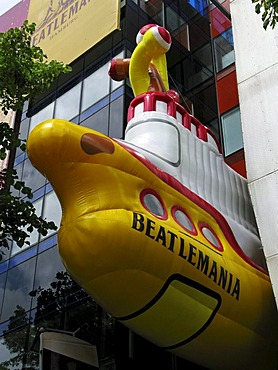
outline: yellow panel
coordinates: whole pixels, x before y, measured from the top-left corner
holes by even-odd
[[[131,327],[137,327],[137,321],[140,321],[140,329],[144,332],[147,339],[152,340],[156,339],[156,343],[162,347],[167,347],[174,346],[189,339],[199,331],[201,331],[214,315],[219,302],[217,299],[196,288],[176,280],[175,279],[168,287],[162,296],[157,302],[138,317],[123,323]],[[161,335],[161,330],[167,332],[167,336]],[[158,318],[154,324],[153,320],[153,316]]]
[[[28,21],[36,23],[36,32],[33,36],[33,43],[41,47],[47,55],[49,59],[55,59],[67,63],[71,62],[114,30],[119,28],[120,4],[120,0],[68,0],[63,2],[56,0],[52,2],[48,0],[31,0],[28,15]]]

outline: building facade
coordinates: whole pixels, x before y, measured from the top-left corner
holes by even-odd
[[[129,104],[133,98],[131,87],[128,81],[114,82],[107,74],[109,63],[112,58],[129,58],[136,44],[136,36],[141,27],[152,22],[165,27],[172,35],[172,46],[167,55],[170,88],[178,91],[181,97],[181,104],[205,125],[209,127],[220,140],[226,162],[244,177],[245,168],[234,55],[232,25],[226,14],[229,10],[229,2],[224,0],[219,8],[204,0],[148,0],[127,0],[120,3],[120,28],[111,32],[75,58],[71,63],[72,72],[59,78],[52,87],[34,101],[26,103],[22,116],[20,136],[24,140],[38,123],[54,117],[64,119],[101,132],[113,138],[123,138],[126,125],[126,115]],[[201,369],[200,365],[190,363],[158,348],[116,322],[105,312],[68,276],[58,254],[56,233],[51,231],[46,237],[33,232],[30,237],[30,244],[20,248],[14,243],[6,253],[0,263],[0,369],[39,369],[39,355],[37,349],[39,328],[78,333],[78,337],[97,346],[99,368],[103,370],[122,369],[158,369],[162,370]],[[17,150],[14,165],[21,180],[34,191],[33,203],[37,213],[59,225],[61,214],[60,205],[50,184],[31,164],[26,153]],[[13,8],[1,16],[2,31],[21,24],[30,4],[27,0],[22,0]],[[74,49],[75,45],[67,39],[67,47]],[[75,369],[86,368],[76,362]],[[95,32],[93,23],[90,28]]]

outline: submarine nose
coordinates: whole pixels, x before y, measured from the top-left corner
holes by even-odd
[[[34,129],[30,134],[27,141],[27,152],[31,162],[38,170],[44,174],[47,174],[47,169],[58,163],[69,162],[86,162],[90,161],[90,156],[95,154],[102,153],[112,154],[114,152],[115,148],[113,141],[109,138],[97,132],[64,120],[54,119],[43,122],[34,128]]]

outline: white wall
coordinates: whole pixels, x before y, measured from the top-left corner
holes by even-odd
[[[278,303],[278,24],[274,30],[270,28],[264,31],[261,16],[255,13],[255,5],[249,0],[231,0],[231,9],[236,59],[236,65],[242,125],[249,188],[259,229],[276,300]]]

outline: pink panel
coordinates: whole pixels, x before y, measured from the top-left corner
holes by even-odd
[[[17,4],[5,13],[4,14],[0,16],[0,32],[5,32],[9,29],[11,28],[20,27],[27,18],[28,16],[28,12],[29,8],[30,0],[22,0]]]

